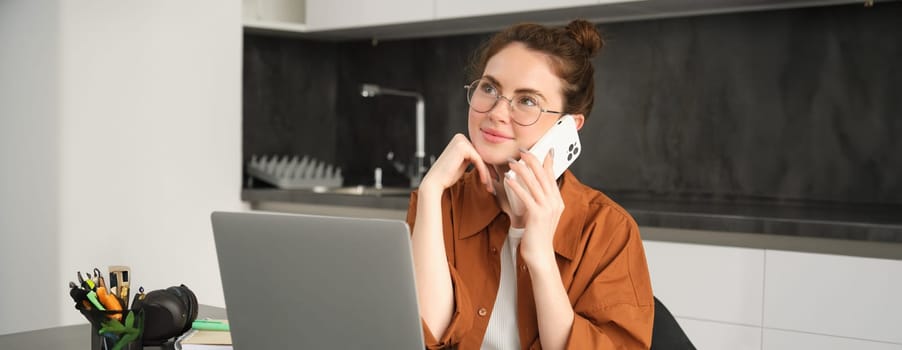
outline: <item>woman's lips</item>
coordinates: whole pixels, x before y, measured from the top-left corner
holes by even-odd
[[[491,143],[501,143],[509,141],[514,138],[506,136],[495,130],[489,129],[480,129],[484,139]]]

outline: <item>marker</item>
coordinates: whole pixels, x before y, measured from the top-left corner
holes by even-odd
[[[95,267],[94,271],[95,273],[94,277],[97,281],[96,288],[96,292],[97,298],[106,309],[112,311],[121,311],[122,307],[121,304],[115,296],[107,292],[106,284],[103,276],[101,275],[99,270]],[[121,321],[122,317],[121,313],[115,313],[113,314],[109,314],[107,317]]]
[[[105,306],[107,310],[116,311],[121,311],[122,309],[121,305],[118,299],[114,295],[107,293],[106,289],[103,285],[103,281],[102,276],[100,280],[100,285],[97,289],[96,293],[100,302]],[[109,314],[108,317],[121,321],[122,316],[121,313]]]
[[[92,278],[90,273],[86,273],[87,278],[88,277],[85,281],[85,282],[88,286],[88,289],[94,290],[96,285],[95,284]]]
[[[106,310],[103,305],[99,302],[97,298],[97,294],[93,291],[89,291],[87,294],[87,297],[96,308],[100,310]]]

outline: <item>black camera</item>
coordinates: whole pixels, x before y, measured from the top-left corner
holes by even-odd
[[[137,302],[138,305],[133,305],[134,310],[143,310],[145,320],[143,338],[143,345],[159,345],[174,337],[179,336],[191,328],[193,321],[197,319],[198,309],[198,304],[195,294],[183,284],[165,289],[155,290],[147,293],[143,300]]]

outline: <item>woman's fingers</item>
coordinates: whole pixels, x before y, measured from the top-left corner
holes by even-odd
[[[488,168],[470,141],[466,137],[461,134],[457,134],[455,138],[458,142],[457,144],[463,156],[463,158],[460,163],[461,169],[461,176],[468,165],[473,164],[482,182],[486,187],[489,192],[492,192],[491,177]],[[456,177],[459,179],[460,175]]]
[[[435,161],[427,172],[420,185],[421,189],[428,187],[438,190],[443,190],[449,187],[459,180],[470,162],[477,164],[483,164],[481,158],[467,138],[461,134],[456,134],[449,142],[436,161]],[[483,165],[482,169],[477,165],[481,181],[486,184],[488,178],[488,173]]]
[[[525,150],[521,149],[521,159],[526,165],[517,162],[513,162],[509,165],[517,172],[518,178],[521,178],[526,187],[533,195],[537,201],[542,201],[546,198],[548,191],[552,190],[551,185],[548,180],[547,171],[534,155]]]
[[[542,186],[545,191],[550,191],[552,187],[557,188],[556,179],[554,175],[553,166],[553,153],[554,149],[551,148],[544,158],[545,158],[542,164],[542,169],[546,175],[539,179]]]
[[[535,199],[534,201],[533,196],[528,193],[528,190],[523,187],[520,182],[509,176],[505,176],[503,181],[506,183],[507,187],[511,189],[514,193],[514,195],[520,199],[521,203],[527,207],[527,213],[534,208]]]
[[[554,150],[555,149],[551,148],[545,157],[545,159],[543,162],[543,166],[549,179],[553,180],[551,181],[556,181],[553,168]]]
[[[489,168],[481,158],[478,153],[472,145],[469,146],[471,156],[466,159],[473,164],[480,176],[480,178],[486,187],[487,191],[494,192],[494,188],[491,181],[492,177]],[[465,167],[468,165],[464,162],[463,166]]]
[[[533,173],[526,165],[509,157],[508,161],[510,170],[513,171],[515,176],[509,178],[523,188],[524,194],[528,197],[521,198],[525,203],[527,200],[532,201],[538,201],[541,195],[539,186],[535,180]]]

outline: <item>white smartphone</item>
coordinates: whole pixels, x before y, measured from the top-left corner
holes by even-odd
[[[553,172],[555,179],[558,179],[563,173],[576,159],[581,153],[582,149],[575,121],[571,115],[565,115],[560,118],[555,123],[529,150],[540,162],[543,162],[550,149],[554,149],[553,160]],[[514,215],[522,215],[524,210],[523,206],[516,194],[505,184],[505,190]],[[505,175],[517,181],[516,172],[510,170]],[[525,187],[525,183],[519,183]],[[523,164],[523,159],[519,161]]]

